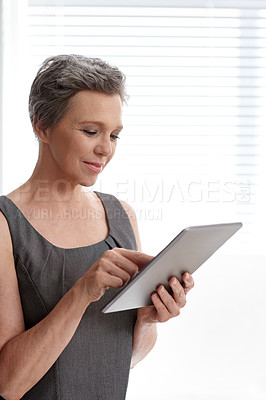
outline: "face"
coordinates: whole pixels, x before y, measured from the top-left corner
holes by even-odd
[[[70,110],[48,134],[49,140],[47,144],[49,149],[49,161],[56,175],[73,183],[85,186],[90,186],[94,184],[98,176],[110,161],[114,154],[116,147],[119,133],[123,129],[121,120],[122,108],[121,100],[119,95],[109,95],[97,92],[89,91],[83,91],[76,94],[70,101]]]

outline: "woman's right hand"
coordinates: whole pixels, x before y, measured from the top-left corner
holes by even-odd
[[[83,277],[85,289],[89,302],[94,302],[100,299],[108,288],[119,288],[128,282],[133,276],[153,259],[153,257],[137,251],[124,249],[125,248],[114,248],[114,249],[106,251],[88,270]]]

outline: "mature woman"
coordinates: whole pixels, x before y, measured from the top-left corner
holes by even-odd
[[[152,257],[141,253],[136,221],[131,208],[110,195],[85,191],[84,187],[91,187],[113,157],[122,126],[121,115],[122,105],[125,100],[124,76],[119,70],[98,59],[90,59],[80,56],[68,55],[49,58],[44,62],[32,85],[29,101],[30,116],[33,128],[39,142],[39,156],[34,170],[27,182],[6,196],[0,196],[0,395],[7,400],[25,399],[44,400],[121,400],[125,398],[128,380],[129,368],[141,360],[152,348],[156,340],[156,323],[166,321],[179,314],[180,308],[184,306],[186,294],[193,285],[193,278],[185,273],[183,286],[173,277],[169,282],[172,289],[172,296],[162,285],[151,296],[153,306],[111,314],[103,314],[100,310],[117,289],[127,282],[136,272],[150,261]]]

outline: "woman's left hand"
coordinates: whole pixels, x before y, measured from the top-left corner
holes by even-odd
[[[185,273],[182,278],[183,278],[183,285],[181,285],[177,278],[173,277],[169,280],[169,284],[172,290],[172,294],[169,293],[166,288],[162,285],[159,286],[156,292],[152,293],[151,298],[153,305],[141,308],[138,311],[138,320],[143,323],[149,323],[165,322],[174,317],[179,316],[181,308],[185,306],[186,302],[186,294],[192,289],[194,285],[194,281],[192,277],[189,273]]]

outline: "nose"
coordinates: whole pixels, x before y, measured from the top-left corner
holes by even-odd
[[[111,140],[109,135],[107,136],[102,135],[97,144],[94,151],[95,151],[96,154],[98,154],[102,155],[106,157],[111,155],[113,151],[113,148]]]

